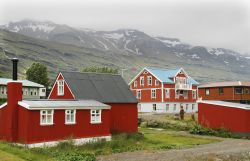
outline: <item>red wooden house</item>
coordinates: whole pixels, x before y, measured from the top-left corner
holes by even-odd
[[[8,83],[7,102],[0,106],[0,140],[3,140],[16,143],[30,147],[49,146],[57,144],[58,142],[69,138],[73,138],[77,145],[89,141],[94,141],[98,139],[102,139],[111,140],[111,132],[125,132],[130,133],[137,132],[137,101],[122,78],[118,75],[102,74],[71,73],[59,74],[50,95],[50,99],[44,100],[22,100],[22,83],[17,81],[17,62],[15,58],[14,63],[13,81]],[[108,100],[110,104],[104,104]],[[75,87],[72,83],[76,84]]]
[[[146,67],[129,83],[131,90],[137,98],[139,102],[138,107],[138,112],[158,112],[177,113],[180,111],[180,107],[183,105],[185,112],[197,112],[197,106],[196,102],[197,98],[197,87],[198,83],[187,74],[182,68],[176,69],[168,69],[150,68]]]
[[[250,82],[236,81],[234,82],[219,82],[204,84],[198,87],[199,91],[199,97],[203,100],[220,100],[234,102],[242,103],[246,104],[250,104]]]

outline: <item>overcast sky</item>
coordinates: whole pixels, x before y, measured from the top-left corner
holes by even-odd
[[[132,28],[141,30],[152,36],[162,36],[178,38],[182,41],[194,45],[202,45],[210,47],[222,47],[236,50],[242,53],[250,53],[250,0],[53,0],[0,0],[0,24],[5,24],[11,21],[16,21],[24,19],[45,20],[49,20],[61,24],[65,24],[76,27],[92,28],[98,30],[113,30],[123,28]]]

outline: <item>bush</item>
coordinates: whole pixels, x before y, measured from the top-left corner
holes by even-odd
[[[197,124],[190,130],[191,135],[192,134],[204,135],[215,136],[229,138],[229,137],[238,138],[239,138],[239,136],[235,134],[231,133],[231,132],[224,128],[216,129],[205,128]]]
[[[56,151],[52,152],[54,158],[59,161],[95,161],[96,159],[95,155],[92,153],[83,152],[79,151],[67,151],[63,152]]]

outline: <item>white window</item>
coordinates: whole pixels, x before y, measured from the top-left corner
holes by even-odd
[[[75,118],[76,114],[76,110],[65,110],[65,124],[75,124],[75,120],[76,116]]]
[[[4,87],[4,94],[7,95],[7,87]]]
[[[137,105],[138,109],[138,112],[142,111],[141,110],[141,104],[139,104]]]
[[[166,111],[169,111],[169,104],[166,104]]]
[[[170,98],[170,89],[165,89],[165,98]]]
[[[155,86],[158,86],[159,84],[159,82],[156,78],[155,82]]]
[[[186,110],[187,112],[189,108],[189,104],[186,104]]]
[[[101,110],[91,110],[91,123],[101,123]]]
[[[175,92],[175,98],[178,99],[179,99],[179,93],[177,89]]]
[[[53,118],[54,110],[41,110],[40,113],[40,125],[52,125],[53,123]]]
[[[30,94],[32,97],[33,93],[33,89],[30,89]]]
[[[64,80],[59,80],[57,81],[58,89],[58,95],[64,95]]]
[[[156,98],[156,89],[152,89],[151,92],[151,98]]]
[[[195,104],[192,104],[192,112],[194,110],[195,106]]]
[[[176,111],[176,106],[178,105],[174,104],[173,111]]]
[[[156,111],[157,109],[156,104],[153,104],[153,111]]]
[[[34,89],[34,95],[37,96],[37,89]]]
[[[192,98],[195,99],[196,99],[196,91],[194,89],[192,92]]]
[[[143,86],[144,86],[144,77],[140,77],[140,85]]]
[[[205,89],[205,95],[209,95],[210,93],[209,89]]]
[[[188,91],[183,91],[184,99],[188,99]]]
[[[137,81],[134,81],[134,87],[137,87]]]
[[[148,85],[151,86],[152,84],[152,76],[149,76],[147,77],[148,81]]]
[[[141,99],[141,90],[137,90],[136,93],[136,97],[137,99]]]

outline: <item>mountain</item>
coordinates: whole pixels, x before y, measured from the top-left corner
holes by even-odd
[[[194,46],[182,42],[178,39],[174,38],[158,37],[154,37],[140,31],[132,29],[123,29],[112,31],[96,31],[89,29],[75,28],[65,25],[56,24],[48,21],[42,22],[26,20],[14,22],[1,26],[0,42],[0,46],[5,52],[1,59],[16,56],[21,57],[25,63],[23,64],[22,69],[25,70],[32,61],[39,61],[48,65],[53,76],[59,70],[79,70],[82,66],[97,65],[102,65],[109,66],[121,69],[124,68],[136,68],[138,71],[124,71],[127,80],[131,79],[143,66],[155,66],[168,68],[183,67],[199,81],[204,82],[223,80],[249,80],[250,76],[250,71],[248,70],[250,66],[250,58],[231,50],[220,48],[211,48],[200,46]],[[7,68],[2,60],[0,68]]]

